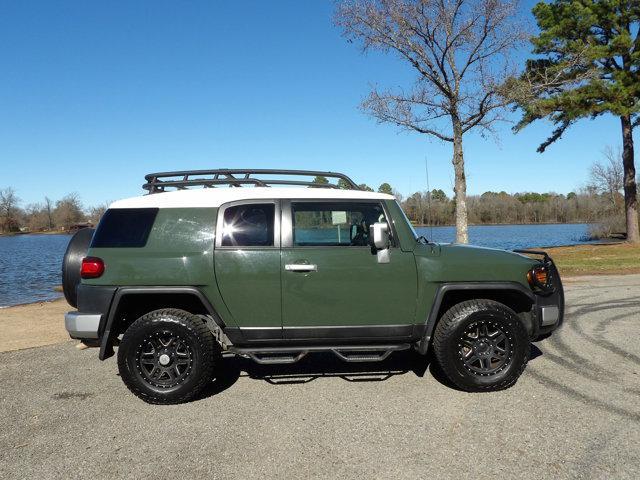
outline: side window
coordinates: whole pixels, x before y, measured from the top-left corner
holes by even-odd
[[[373,223],[386,221],[382,206],[377,203],[348,203],[302,202],[292,204],[293,216],[293,246],[370,246],[369,227]]]
[[[138,209],[126,208],[124,209],[108,209],[103,216],[92,239],[91,248],[140,248],[145,246],[150,232],[154,223],[158,210],[157,208],[144,208]]]
[[[275,204],[245,204],[229,207],[224,210],[221,245],[224,246],[274,246],[274,228],[275,208]]]

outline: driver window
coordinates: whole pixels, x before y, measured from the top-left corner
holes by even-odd
[[[385,222],[384,210],[379,203],[343,203],[306,202],[304,203],[292,203],[293,215],[293,246],[370,246],[369,226],[377,222]]]

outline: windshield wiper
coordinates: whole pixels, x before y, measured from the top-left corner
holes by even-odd
[[[434,244],[434,242],[432,242],[425,237],[426,236],[420,235],[417,239],[417,241],[421,241],[425,244]]]

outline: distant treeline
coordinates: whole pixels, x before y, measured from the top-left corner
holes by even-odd
[[[531,192],[511,194],[504,192],[486,192],[481,195],[468,196],[469,223],[474,224],[586,223],[598,223],[605,229],[604,235],[624,231],[623,207],[624,203],[622,195],[614,196],[613,202],[611,196],[593,191],[573,192],[566,195],[553,193],[539,193]],[[430,192],[416,192],[401,203],[410,220],[416,224],[451,225],[455,220],[455,203],[441,190],[437,189]]]
[[[511,194],[504,191],[499,192],[489,191],[479,195],[467,195],[468,219],[470,224],[525,224],[548,223],[589,223],[594,225],[590,230],[592,237],[605,237],[625,232],[624,205],[624,197],[621,192],[622,188],[622,170],[612,153],[608,163],[595,163],[591,166],[589,183],[578,192],[571,192],[567,194],[527,192]],[[431,191],[417,192],[405,198],[388,183],[382,183],[377,192],[392,194],[397,198],[409,219],[416,225],[453,225],[455,221],[455,202],[453,198],[449,198],[442,189],[435,189]],[[360,184],[361,189],[373,191],[367,184]],[[320,178],[315,178],[316,183],[326,183]]]
[[[68,231],[80,225],[87,224],[96,225],[106,208],[106,204],[96,207],[84,208],[77,193],[71,193],[58,200],[53,200],[45,196],[42,202],[29,204],[22,206],[19,198],[11,187],[0,191],[0,232],[7,233],[25,231],[35,232],[58,231]]]
[[[470,224],[572,223],[576,222],[598,224],[598,228],[591,231],[596,236],[606,236],[624,231],[624,199],[615,185],[609,192],[592,184],[577,193],[561,194],[528,192],[511,194],[504,192],[486,192],[481,195],[467,196]],[[78,195],[73,193],[55,201],[45,197],[43,202],[23,206],[12,188],[0,190],[0,231],[5,233],[24,231],[38,232],[43,231],[67,231],[80,224],[87,223],[96,225],[106,209],[106,204],[89,208],[84,208]],[[379,192],[393,194],[400,202],[409,219],[416,225],[453,225],[455,220],[455,202],[440,189],[435,189],[430,192],[416,192],[405,199],[386,182],[378,187]],[[361,183],[360,188],[373,191],[369,186]],[[317,183],[324,183],[320,178]]]

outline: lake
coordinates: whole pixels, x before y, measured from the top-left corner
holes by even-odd
[[[63,294],[54,291],[54,287],[61,284],[61,265],[63,256],[71,235],[17,235],[15,236],[0,236],[0,307],[25,303],[50,300],[58,298]]]
[[[469,227],[469,243],[475,245],[509,250],[526,248],[560,246],[589,243],[588,224],[539,224],[535,225],[478,225]],[[455,227],[450,225],[445,227],[416,227],[417,233],[437,243],[449,243],[455,240]]]
[[[61,293],[54,291],[54,287],[61,284],[61,263],[70,235],[17,235],[15,236],[0,236],[0,307],[25,303],[50,300],[61,297]],[[569,245],[588,242],[588,224],[554,224],[552,225],[523,225],[469,226],[470,243],[482,246],[509,249]],[[455,239],[455,227],[417,227],[418,233],[436,242],[448,243]]]

